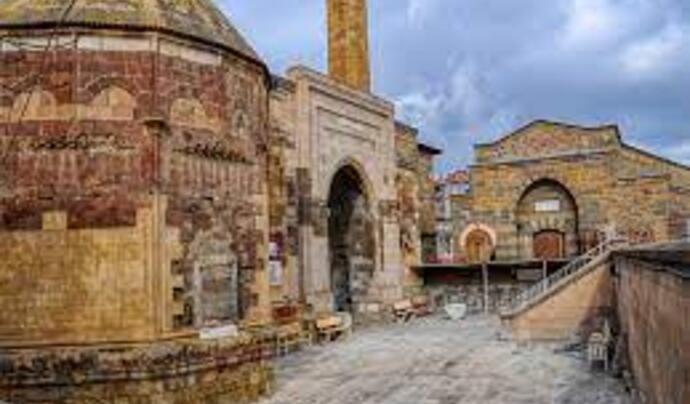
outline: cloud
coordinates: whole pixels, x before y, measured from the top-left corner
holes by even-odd
[[[438,0],[408,0],[407,13],[407,18],[409,22],[415,24],[423,22],[427,20],[434,12],[439,4]]]
[[[568,5],[566,13],[567,15],[567,21],[563,29],[562,36],[563,41],[566,46],[581,46],[602,45],[609,41],[614,40],[620,33],[620,28],[622,21],[622,10],[618,9],[611,0],[572,0]]]
[[[621,54],[620,58],[620,62],[625,72],[630,76],[636,78],[640,78],[663,75],[679,61],[683,60],[683,55],[690,53],[690,28],[674,25],[666,27],[660,32],[650,37],[639,40],[628,45]]]
[[[687,140],[690,135],[690,4],[687,0],[374,0],[370,1],[372,67],[375,93],[395,101],[400,118],[419,126],[422,140],[446,149],[438,167],[443,172],[471,162],[474,143],[496,139],[533,119],[546,118],[581,124],[620,123],[626,141],[647,145],[651,150],[669,157],[687,160]],[[266,59],[274,73],[281,73],[296,61],[326,70],[325,0],[223,0],[223,4],[233,20]]]
[[[685,139],[675,144],[663,148],[662,151],[665,156],[678,161],[685,164],[690,165],[690,139]]]

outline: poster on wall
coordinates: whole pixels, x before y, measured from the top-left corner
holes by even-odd
[[[271,286],[278,286],[282,285],[283,271],[283,266],[281,261],[271,260],[269,263],[269,281]]]
[[[278,233],[270,235],[269,250],[269,281],[271,286],[281,286],[283,282],[283,235]]]

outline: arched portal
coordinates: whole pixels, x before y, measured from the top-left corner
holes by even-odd
[[[333,178],[330,188],[328,201],[329,215],[328,227],[331,273],[331,287],[334,299],[334,308],[338,311],[351,311],[359,301],[366,297],[372,279],[375,266],[375,244],[374,219],[372,214],[369,197],[366,192],[363,180],[358,171],[353,167],[348,165],[340,169]]]
[[[571,192],[559,182],[551,179],[542,179],[531,184],[523,193],[518,203],[516,214],[518,241],[521,258],[526,259],[539,259],[548,260],[564,258],[579,254],[579,217],[577,203]]]
[[[491,260],[493,249],[492,237],[485,231],[481,229],[475,229],[470,232],[465,239],[465,243],[464,248],[467,260],[470,263],[485,263]]]

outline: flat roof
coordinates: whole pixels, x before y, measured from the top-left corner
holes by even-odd
[[[489,262],[485,265],[490,269],[534,269],[543,267],[544,263],[548,265],[554,265],[552,264],[563,265],[571,261],[571,259],[558,259],[545,261],[541,260],[527,260],[505,261],[495,261]],[[447,270],[456,270],[460,271],[465,270],[481,270],[484,264],[470,264],[448,263],[434,263],[432,264],[425,264],[411,267],[413,270],[422,271]]]
[[[690,239],[681,241],[667,243],[651,244],[640,246],[635,246],[616,251],[616,255],[640,260],[663,266],[670,272],[677,274],[684,278],[690,279]]]

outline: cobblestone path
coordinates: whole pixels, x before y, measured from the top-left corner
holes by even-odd
[[[621,384],[616,380],[600,372],[590,372],[581,354],[561,353],[552,345],[538,345],[523,347],[499,338],[500,328],[497,319],[477,317],[459,323],[437,318],[419,319],[410,324],[375,328],[356,333],[349,340],[311,348],[280,360],[277,364],[277,386],[273,396],[261,404],[523,404],[628,404]]]

